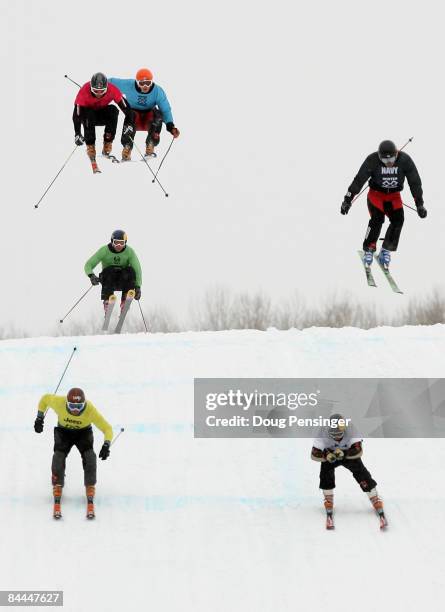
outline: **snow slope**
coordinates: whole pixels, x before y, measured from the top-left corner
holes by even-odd
[[[385,500],[390,527],[382,534],[366,498],[346,471],[337,473],[337,531],[325,532],[317,478],[318,466],[309,460],[310,441],[290,439],[211,440],[193,439],[193,377],[290,377],[363,376],[444,377],[445,327],[383,328],[371,331],[318,329],[282,332],[247,331],[12,340],[0,342],[0,511],[1,532],[0,589],[64,589],[66,611],[239,611],[265,612],[309,607],[336,612],[352,606],[363,612],[396,608],[408,611],[435,609],[445,594],[442,560],[445,541],[443,530],[445,444],[443,440],[366,440],[364,458]],[[73,346],[79,347],[60,389],[80,384],[117,431],[122,426],[126,428],[106,462],[99,461],[96,522],[85,521],[81,463],[75,448],[68,459],[62,522],[51,519],[50,467],[54,414],[47,416],[44,433],[38,436],[32,429],[37,401],[43,392],[53,392]],[[102,434],[96,431],[96,451],[101,447]]]

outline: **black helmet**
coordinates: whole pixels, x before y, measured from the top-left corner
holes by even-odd
[[[328,430],[328,436],[336,441],[340,441],[343,437],[346,429],[346,420],[341,414],[337,413],[330,416],[329,419],[331,424]],[[340,425],[339,423],[340,419],[342,421]]]
[[[126,245],[127,239],[127,235],[125,231],[118,229],[114,231],[113,232],[111,236],[111,243],[112,243],[116,240],[120,241],[124,240]]]
[[[96,89],[99,92],[106,92],[108,85],[108,80],[104,73],[98,72],[93,75],[90,81],[90,87],[94,94]]]
[[[378,155],[380,160],[384,163],[394,163],[396,159],[398,152],[396,146],[393,142],[389,140],[385,140],[380,143],[378,150]]]

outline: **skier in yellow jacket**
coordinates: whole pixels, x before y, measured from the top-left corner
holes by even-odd
[[[66,397],[50,394],[43,395],[38,404],[38,414],[34,424],[35,433],[41,433],[43,429],[45,416],[48,409],[52,408],[58,416],[58,422],[54,430],[54,452],[52,460],[52,479],[54,499],[54,518],[61,518],[61,497],[64,484],[66,458],[74,444],[81,454],[84,473],[84,480],[87,498],[87,518],[94,518],[94,501],[97,466],[97,461],[93,446],[94,441],[92,423],[104,433],[104,442],[99,454],[100,459],[105,460],[109,455],[113,431],[111,426],[94,406],[90,400],[86,400],[84,391],[79,388],[71,388]]]

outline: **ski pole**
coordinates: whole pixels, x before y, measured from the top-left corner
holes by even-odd
[[[160,163],[158,169],[157,167],[156,173],[153,179],[152,178],[152,183],[154,183],[157,176],[158,175],[161,168],[166,157],[170,150],[175,139],[173,136],[170,144]]]
[[[65,74],[64,77],[68,79],[70,81],[76,85],[80,88],[81,88],[81,85],[79,84],[68,76],[68,75]]]
[[[67,370],[77,348],[75,345],[74,347],[71,354],[69,359],[64,370],[58,383],[54,392],[54,394],[56,394]]]
[[[77,149],[77,144],[54,178],[41,197],[38,202],[34,206],[35,210],[36,209],[38,208],[40,203],[43,199],[53,184],[64,168]]]
[[[361,195],[369,186],[369,184],[367,184],[353,199],[351,202],[351,204],[355,202]],[[407,140],[407,141],[399,150],[399,152],[403,150],[413,139],[415,137],[412,137]],[[408,208],[412,208],[408,206],[404,204],[404,206],[407,206]]]
[[[167,198],[169,194],[165,191],[165,190],[162,185],[156,177],[156,176],[146,159],[137,145],[134,139],[130,137],[131,140],[133,144],[136,148],[145,164],[152,174],[154,178],[152,182],[157,182]]]
[[[405,144],[399,149],[399,152],[403,150],[409,143],[411,143],[414,137],[410,137],[412,138],[409,138]]]
[[[417,212],[417,209],[402,202],[403,206],[412,210],[416,212]]]
[[[115,438],[111,441],[110,446],[111,447],[116,441],[119,437],[124,431],[124,428],[121,428],[119,432]]]
[[[75,345],[74,347],[67,363],[63,372],[55,389],[54,394],[54,396],[57,392],[66,372],[77,348]],[[49,408],[48,406],[45,411],[44,416],[45,416]]]
[[[140,301],[138,301],[138,303],[140,310],[143,322],[145,327],[146,333],[148,333],[148,330],[143,313],[140,303]]]
[[[91,285],[88,289],[76,302],[71,308],[64,316],[63,318],[58,321],[61,323],[63,323],[65,319],[79,303],[87,294],[93,287],[93,285]]]

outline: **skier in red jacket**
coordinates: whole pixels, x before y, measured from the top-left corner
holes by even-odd
[[[80,146],[85,142],[88,156],[95,172],[99,171],[96,161],[96,151],[95,144],[96,138],[95,127],[105,125],[102,155],[110,156],[112,145],[116,132],[119,110],[110,102],[115,102],[126,116],[130,110],[120,90],[114,85],[108,82],[107,77],[101,72],[94,74],[89,82],[85,83],[80,89],[76,97],[73,115],[73,120],[75,132],[75,143]],[[83,124],[84,136],[80,133]]]

